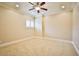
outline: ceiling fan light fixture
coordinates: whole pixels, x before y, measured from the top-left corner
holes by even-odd
[[[29,2],[32,6],[33,5],[32,9],[29,9],[29,11],[34,10],[36,10],[37,13],[40,13],[42,9],[43,10],[46,11],[49,10],[40,6],[42,6],[46,3],[44,2],[40,2],[42,3],[38,2],[37,2],[35,6],[33,3]]]
[[[17,3],[16,5],[17,9],[19,6]]]
[[[63,5],[60,7],[64,9],[66,7]]]
[[[40,10],[40,7],[35,7],[36,10]]]

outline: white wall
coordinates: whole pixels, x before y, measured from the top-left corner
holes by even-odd
[[[67,40],[71,40],[72,38],[72,13],[70,12],[63,12],[59,14],[46,16],[46,20],[45,27],[46,30],[45,31],[48,36],[51,36],[55,38]]]
[[[6,8],[0,7],[0,41],[8,41],[12,40],[19,39],[26,37],[28,33],[27,34],[26,25],[25,24],[26,20],[31,18],[31,16],[27,15],[25,16],[18,13],[12,10]]]
[[[79,7],[78,6],[74,6],[76,7],[73,9],[73,41],[75,44],[79,52]]]

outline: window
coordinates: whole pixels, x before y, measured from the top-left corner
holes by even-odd
[[[31,23],[31,26],[29,27],[34,28],[34,22],[33,21],[29,22]]]
[[[26,27],[30,27],[30,21],[28,19],[26,22]]]
[[[34,28],[34,21],[32,20],[26,20],[26,27],[29,28]]]

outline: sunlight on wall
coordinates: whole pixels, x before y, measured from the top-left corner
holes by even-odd
[[[42,20],[40,16],[38,16],[37,18],[36,16],[35,23],[35,28],[37,32],[41,32],[42,30]]]

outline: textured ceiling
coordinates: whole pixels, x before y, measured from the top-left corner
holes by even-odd
[[[56,14],[64,11],[70,11],[75,7],[73,6],[77,3],[75,2],[45,2],[47,3],[43,6],[41,7],[44,7],[48,9],[48,11],[43,11],[42,9],[40,14],[39,14],[35,11],[37,10],[34,10],[30,11],[28,10],[32,8],[32,5],[27,2],[1,2],[0,5],[1,6],[12,8],[17,10],[18,11],[19,11],[24,14],[38,15],[42,14],[48,15],[52,14]],[[18,8],[16,8],[16,4],[19,4],[21,6]],[[65,7],[63,10],[61,7],[63,4]],[[35,4],[37,3],[33,2],[31,2]]]

